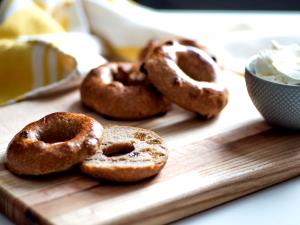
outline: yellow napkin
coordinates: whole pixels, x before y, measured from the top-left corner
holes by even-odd
[[[35,4],[31,4],[21,9],[17,10],[4,20],[0,27],[0,38],[16,38],[20,35],[32,35],[50,33],[54,33],[65,32],[65,29],[59,24],[49,15],[37,6]]]
[[[41,87],[54,83],[63,79],[68,75],[69,77],[77,75],[76,66],[76,62],[73,57],[65,54],[50,44],[36,41],[29,41],[25,42],[11,39],[0,39],[0,85],[1,87],[0,104],[12,99],[21,99],[23,94],[33,90],[37,91]]]

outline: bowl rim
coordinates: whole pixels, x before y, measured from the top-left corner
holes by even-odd
[[[296,89],[300,88],[300,85],[290,84],[284,84],[271,81],[264,79],[258,76],[257,76],[255,72],[252,71],[254,70],[250,68],[250,65],[257,59],[259,55],[257,54],[249,58],[246,64],[245,69],[245,78],[247,74],[248,74],[257,79],[263,82],[271,84],[277,86],[283,87]]]

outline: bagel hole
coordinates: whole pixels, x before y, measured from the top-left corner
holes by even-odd
[[[127,154],[131,152],[135,149],[132,143],[118,143],[114,144],[104,148],[103,150],[103,154],[108,157],[112,157],[119,156]]]
[[[60,122],[62,123],[57,124],[54,126],[50,126],[44,129],[39,135],[39,140],[44,142],[50,144],[68,141],[72,139],[78,134],[79,130],[79,126],[75,124],[70,123],[66,123]]]
[[[210,57],[207,53],[203,51],[203,55],[198,54],[198,53],[191,50],[192,51],[183,52],[179,52],[176,54],[177,58],[177,64],[181,70],[194,80],[201,81],[212,82],[216,79],[215,75],[215,71],[213,65],[209,62],[207,58]],[[205,55],[206,53],[207,57]]]
[[[126,68],[120,66],[117,71],[114,71],[113,76],[114,81],[117,81],[121,83],[125,86],[131,86],[138,85],[146,83],[146,74],[140,71],[140,68],[132,68],[134,67]]]

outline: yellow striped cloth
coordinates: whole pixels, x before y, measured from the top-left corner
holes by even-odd
[[[14,99],[16,100],[21,99],[24,94],[32,90],[36,90],[41,87],[54,83],[65,78],[65,76],[76,75],[76,62],[73,57],[66,55],[50,44],[36,41],[29,41],[25,42],[11,39],[0,39],[0,85],[1,87],[0,104],[8,101]]]
[[[0,105],[5,103],[17,101],[40,92],[40,88],[44,87],[62,80],[68,76],[77,76],[76,61],[73,57],[64,53],[50,43],[38,41],[26,41],[20,40],[21,35],[34,35],[41,34],[62,33],[66,30],[47,13],[32,1],[6,1],[1,5],[0,18],[3,21],[0,26]]]

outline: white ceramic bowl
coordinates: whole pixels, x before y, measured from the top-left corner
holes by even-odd
[[[249,61],[245,69],[245,77],[247,89],[250,97],[253,103],[257,109],[269,124],[276,126],[293,129],[300,129],[300,85],[291,85],[281,84],[270,81],[265,80],[261,78],[256,75],[255,66],[255,61],[258,56],[253,56]]]

